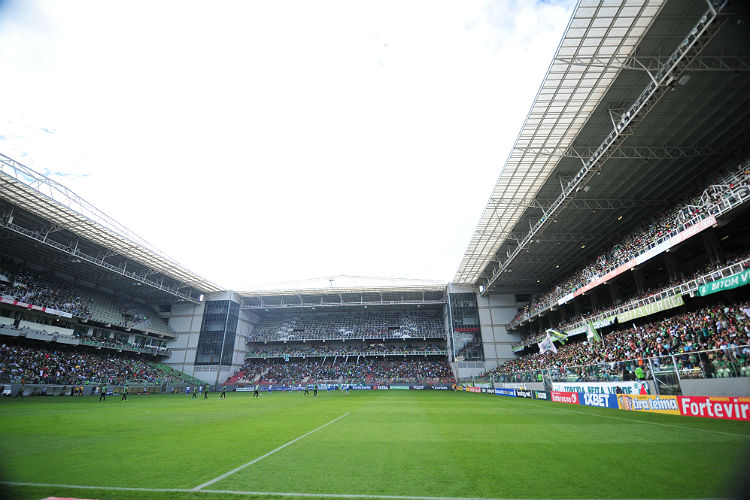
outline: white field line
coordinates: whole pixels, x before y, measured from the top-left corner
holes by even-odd
[[[500,499],[484,497],[455,497],[433,496],[388,495],[366,494],[315,493],[287,492],[241,491],[229,490],[202,490],[167,488],[150,488],[128,487],[75,485],[43,483],[0,481],[0,484],[13,486],[46,487],[93,490],[160,492],[177,492],[181,493],[250,495],[259,496],[309,497],[316,498],[365,498],[389,500],[514,500],[512,499]],[[710,499],[692,499],[695,500],[733,500],[731,499],[712,498]],[[544,499],[533,499],[537,500],[546,500]]]
[[[300,436],[259,457],[252,460],[213,479],[191,489],[191,491],[197,491],[226,478],[227,477],[247,467],[256,463],[273,454],[323,428],[345,417],[351,413],[348,412],[324,424],[319,427]]]
[[[746,435],[728,432],[725,432],[707,429],[696,428],[663,423],[646,421],[635,419],[629,419],[618,417],[593,413],[589,413],[561,407],[555,408],[558,410],[576,413],[589,416],[598,416],[598,417],[614,419],[629,422],[636,422],[662,426],[694,431],[700,431],[731,436],[745,439]],[[548,403],[543,406],[534,404],[533,406],[544,408],[548,407]]]

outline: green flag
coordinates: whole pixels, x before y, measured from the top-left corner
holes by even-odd
[[[597,331],[590,319],[587,326],[587,337],[590,342],[595,343],[599,343],[602,341],[600,336]]]
[[[558,341],[562,344],[566,344],[565,343],[567,339],[565,333],[559,331],[554,329],[547,329],[546,332],[549,333],[553,341]]]

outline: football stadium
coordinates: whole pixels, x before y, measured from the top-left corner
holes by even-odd
[[[327,284],[232,291],[191,271],[50,176],[40,173],[50,165],[30,165],[0,152],[0,497],[18,499],[57,497],[109,499],[328,498],[414,499],[669,498],[747,498],[750,493],[750,64],[749,6],[740,0],[579,0],[512,146],[465,251],[451,283],[332,279]]]

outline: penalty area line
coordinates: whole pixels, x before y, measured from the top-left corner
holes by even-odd
[[[350,412],[346,412],[346,413],[324,424],[319,427],[300,436],[288,442],[265,454],[250,461],[200,485],[193,488],[188,491],[198,491],[219,481],[220,481],[233,474],[260,461],[294,443],[343,418],[350,414]]]

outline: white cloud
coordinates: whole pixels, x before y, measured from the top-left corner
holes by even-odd
[[[111,3],[100,2],[14,3],[0,13],[0,72],[6,76],[0,102],[5,118],[0,151],[38,170],[68,174],[58,180],[192,270],[230,288],[248,288],[258,284],[344,274],[451,280],[483,207],[553,55],[571,11],[571,3],[508,2],[231,2],[216,4],[185,2]]]

